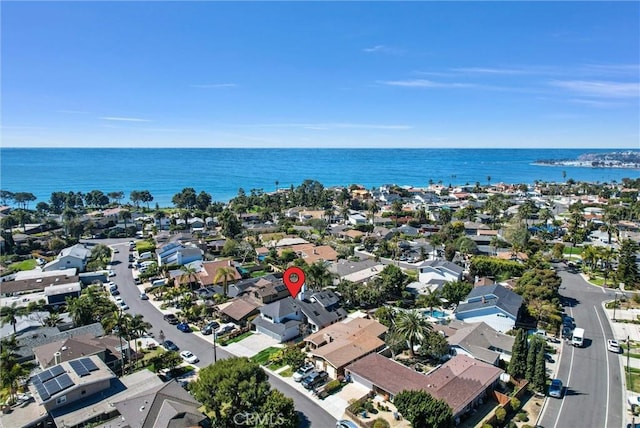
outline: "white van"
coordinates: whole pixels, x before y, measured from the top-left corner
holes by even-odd
[[[576,347],[582,347],[584,344],[584,333],[585,333],[583,328],[576,328],[573,332],[573,334],[571,344]]]
[[[155,280],[151,282],[152,287],[155,287],[162,286],[166,285],[166,280],[164,279],[157,279],[159,280]]]

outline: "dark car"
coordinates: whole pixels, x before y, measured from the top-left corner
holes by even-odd
[[[112,296],[116,296],[120,294],[119,290],[115,289],[111,290],[110,292]]]
[[[328,379],[328,373],[325,371],[321,371],[317,372],[312,372],[301,381],[301,383],[304,388],[309,390],[321,385]]]
[[[163,347],[169,351],[178,351],[179,349],[179,348],[175,343],[170,340],[165,340],[162,345],[163,345]]]
[[[169,323],[169,324],[174,325],[178,324],[179,322],[178,318],[173,314],[168,314],[164,315],[163,319]]]
[[[563,386],[562,381],[559,379],[553,379],[549,387],[548,391],[548,395],[551,397],[558,398],[562,398]]]
[[[207,323],[202,329],[201,332],[204,335],[209,335],[213,333],[220,325],[218,322],[214,321]]]
[[[188,323],[184,322],[177,324],[177,329],[185,333],[191,332],[191,329]]]

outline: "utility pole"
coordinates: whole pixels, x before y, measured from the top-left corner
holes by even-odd
[[[616,315],[617,299],[618,293],[616,289],[615,294],[614,306],[613,315],[613,320],[615,323],[616,319]]]
[[[214,329],[213,334],[213,345],[214,361],[214,365],[217,361],[217,352],[216,339],[217,333]]]
[[[627,382],[629,382],[630,378],[630,349],[630,338],[628,334],[627,339]]]

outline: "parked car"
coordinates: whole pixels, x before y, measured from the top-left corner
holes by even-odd
[[[349,420],[338,420],[336,424],[336,428],[358,428],[358,426],[353,422]]]
[[[314,369],[314,365],[310,363],[306,363],[306,364],[299,368],[293,375],[293,380],[297,382],[301,382],[303,378],[310,374]]]
[[[230,323],[221,326],[218,329],[215,333],[216,337],[220,337],[234,330],[235,329],[235,325]]]
[[[113,253],[119,253],[119,250],[117,248],[113,248]]]
[[[110,284],[109,282],[109,290],[111,291],[118,290],[118,287],[116,283],[111,282]]]
[[[620,346],[618,341],[616,340],[611,339],[607,340],[607,347],[608,351],[610,351],[614,353],[620,353]]]
[[[174,325],[178,324],[179,322],[178,318],[173,314],[168,314],[164,315],[163,319],[169,323],[169,324]]]
[[[199,362],[199,358],[190,351],[186,350],[185,350],[181,352],[180,353],[181,358],[188,363],[193,364]]]
[[[301,383],[304,388],[309,390],[317,387],[324,383],[328,378],[328,373],[325,371],[312,371],[311,373],[302,379]]]
[[[215,321],[212,321],[208,323],[202,328],[201,333],[204,335],[209,335],[213,333],[214,331],[220,327],[219,323]]]
[[[110,293],[112,296],[118,296],[120,294],[119,290],[115,289],[113,290],[111,290]]]
[[[128,310],[129,308],[129,307],[124,301],[120,301],[118,305],[121,310]]]
[[[184,333],[192,332],[191,331],[191,329],[188,323],[184,322],[182,322],[176,325],[177,329]]]
[[[119,296],[114,298],[116,299],[115,300],[116,304],[121,304],[119,303],[123,302],[123,298]]]
[[[143,292],[144,293],[140,293],[140,296],[139,296],[141,300],[149,300],[149,298],[147,294]]]
[[[551,397],[558,398],[562,398],[563,386],[562,381],[559,379],[552,379],[550,387],[549,385],[548,394]]]
[[[179,349],[179,348],[175,343],[170,340],[165,340],[162,344],[164,348],[168,350],[169,351],[178,351]]]

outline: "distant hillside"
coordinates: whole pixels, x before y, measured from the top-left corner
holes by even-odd
[[[571,166],[601,168],[621,168],[640,169],[640,151],[624,151],[620,152],[598,153],[588,153],[580,155],[577,159],[555,159],[537,160],[534,164],[557,166]]]

